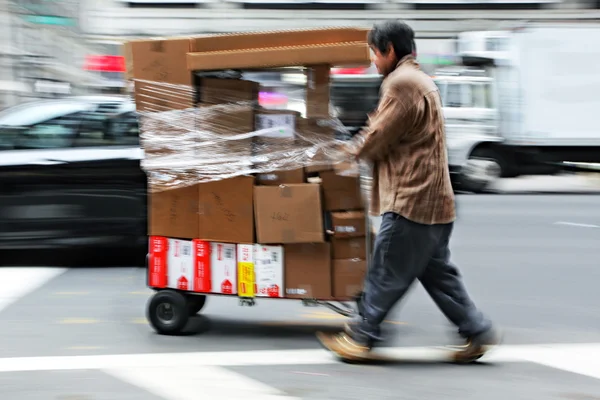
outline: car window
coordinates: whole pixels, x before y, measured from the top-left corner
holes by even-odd
[[[49,102],[41,102],[27,103],[4,111],[0,116],[0,126],[20,127],[21,126],[30,126],[54,119],[62,116],[81,111],[92,109],[94,106],[88,103],[66,102]]]
[[[42,110],[37,110],[33,107],[22,107],[9,114],[0,115],[0,150],[25,149],[55,149],[62,148],[110,146],[139,146],[139,129],[136,113],[127,107],[122,107],[111,113],[106,111],[94,104],[87,104],[71,105],[57,104],[57,107],[41,107]]]

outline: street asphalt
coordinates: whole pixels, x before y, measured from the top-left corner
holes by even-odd
[[[452,245],[454,261],[462,270],[469,290],[478,306],[505,332],[505,345],[600,343],[600,195],[461,195],[457,197],[458,215]],[[255,307],[240,307],[233,298],[210,297],[204,311],[191,322],[186,335],[173,337],[154,334],[145,317],[145,307],[151,292],[145,286],[145,270],[137,267],[88,268],[84,265],[68,270],[0,311],[0,361],[10,357],[34,357],[160,353],[219,352],[247,352],[249,358],[257,350],[277,350],[284,357],[289,350],[319,350],[314,334],[318,330],[338,330],[344,319],[323,308],[306,308],[294,300],[260,300]],[[600,380],[535,363],[495,363],[464,367],[444,364],[409,363],[393,365],[359,366],[332,362],[315,365],[251,365],[223,367],[228,371],[279,390],[283,398],[332,399],[600,399]],[[184,395],[174,396],[99,369],[28,371],[8,369],[0,374],[0,398],[8,400],[156,400],[187,399]],[[395,347],[436,346],[454,341],[453,329],[420,287],[416,287],[388,318],[385,327],[390,339],[386,345]],[[198,399],[216,398],[212,391],[203,392],[200,379],[197,384]],[[248,400],[256,397],[239,395]]]

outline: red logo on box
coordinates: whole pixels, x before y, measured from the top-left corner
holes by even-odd
[[[233,286],[231,282],[232,281],[226,280],[222,282],[221,288],[221,292],[224,294],[232,294],[233,292]]]
[[[194,240],[193,245],[195,250],[194,255],[194,291],[199,292],[207,293],[211,292],[212,287],[211,282],[210,249],[210,243],[199,240]]]
[[[149,239],[149,246],[148,283],[150,287],[159,288],[163,288],[167,286],[167,267],[166,262],[168,243],[168,238],[151,236]]]

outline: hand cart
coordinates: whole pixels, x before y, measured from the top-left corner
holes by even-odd
[[[149,288],[155,291],[147,305],[147,318],[151,325],[159,334],[168,335],[176,335],[181,333],[187,325],[189,318],[197,314],[204,308],[208,296],[217,296],[238,297],[240,306],[256,306],[256,298],[240,297],[236,295],[229,295],[213,293],[199,293],[168,288],[160,289],[149,286],[149,274],[147,273],[147,284]],[[352,317],[357,314],[361,293],[357,293],[353,300],[356,306],[346,301],[340,301],[322,300],[309,298],[301,299],[303,305],[309,307],[324,306],[335,312],[347,317]],[[360,163],[359,168],[359,178],[363,202],[368,206],[370,199],[372,181],[370,165]],[[366,225],[366,261],[370,260],[374,233],[369,213],[365,211]],[[146,258],[146,266],[149,270],[149,254]],[[300,300],[298,299],[285,299],[289,300]]]

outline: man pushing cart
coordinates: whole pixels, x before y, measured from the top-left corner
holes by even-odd
[[[375,240],[363,291],[358,300],[358,315],[346,324],[343,333],[318,333],[318,338],[325,347],[343,359],[357,361],[367,359],[371,350],[383,340],[380,326],[392,308],[406,293],[415,280],[419,280],[445,316],[458,328],[458,333],[466,342],[452,355],[456,362],[471,362],[483,356],[488,348],[499,343],[499,334],[492,324],[476,307],[465,288],[459,270],[450,260],[449,243],[455,218],[455,202],[448,166],[443,115],[440,94],[433,80],[420,70],[415,58],[416,49],[413,30],[403,22],[395,21],[375,25],[368,35],[368,43],[373,53],[373,62],[384,79],[378,109],[370,116],[368,126],[346,146],[347,156],[372,165],[372,184],[370,192],[371,214],[381,215],[382,221]]]

